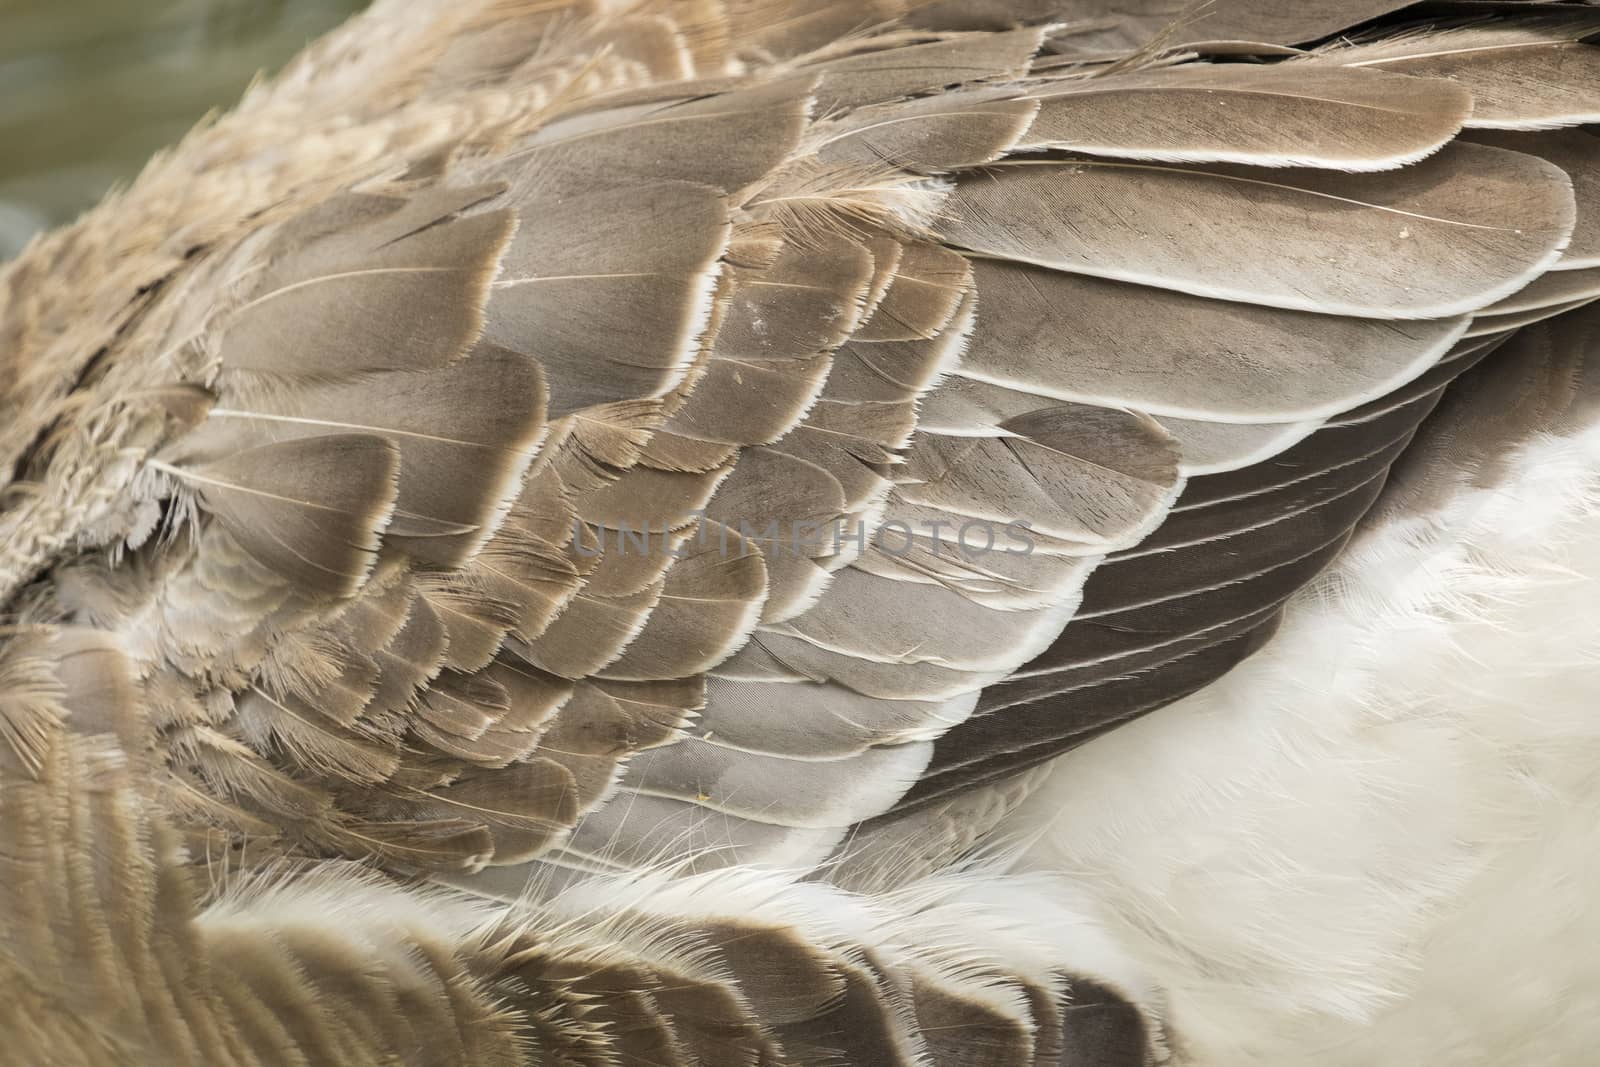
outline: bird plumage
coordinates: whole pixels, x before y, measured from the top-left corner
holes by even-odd
[[[1529,439],[1587,440],[1594,224],[1595,12],[1570,4],[1458,5],[1367,23],[1400,5],[1219,3],[1192,16],[1091,3],[484,2],[401,6],[390,0],[328,38],[74,226],[37,242],[0,277],[1,603],[13,619],[0,646],[0,949],[22,1062],[1137,1064],[1184,1056],[1194,983],[1073,866],[1095,850],[1054,823],[1075,806],[1068,773],[1121,725],[1200,692],[1261,649],[1367,545],[1494,477],[1524,476]],[[1025,873],[1007,850],[1043,833]]]

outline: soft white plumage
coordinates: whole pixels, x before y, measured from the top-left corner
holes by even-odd
[[[1062,872],[1124,958],[1168,994],[1172,1024],[1197,1064],[1339,1067],[1582,1067],[1600,1046],[1600,917],[1593,900],[1600,863],[1600,631],[1590,621],[1600,598],[1600,424],[1569,435],[1540,435],[1516,448],[1493,486],[1466,488],[1421,515],[1376,526],[1292,603],[1284,627],[1265,650],[1210,687],[1057,760],[1050,779],[1008,822],[1015,833],[1041,835],[1023,866]]]

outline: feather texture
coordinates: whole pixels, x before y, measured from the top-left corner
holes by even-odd
[[[1387,39],[1349,47],[1336,47],[1323,54],[1328,62],[1450,79],[1472,91],[1473,107],[1468,126],[1492,129],[1546,129],[1600,121],[1600,96],[1593,88],[1600,67],[1594,49],[1580,42],[1600,29],[1600,17],[1575,10],[1505,26],[1472,26]]]
[[[83,1062],[851,1064],[1158,1063],[1166,1056],[1162,996],[1052,873],[1030,878],[999,870],[994,829],[1044,781],[1044,763],[1210,685],[1277,640],[1285,606],[1372,528],[1496,470],[1498,441],[1587,412],[1582,303],[1595,299],[1595,159],[1591,120],[1591,16],[1522,3],[1413,26],[1384,3],[1156,5],[737,1],[381,3],[158,163],[124,195],[0,275],[0,409],[19,421],[0,429],[0,607],[22,622],[0,633],[0,976],[20,1048],[81,1050]],[[1455,473],[1431,482],[1417,435],[1455,441]],[[50,293],[73,272],[104,279],[83,303]],[[1506,397],[1494,418],[1454,397]]]
[[[945,209],[955,218],[942,229],[948,240],[978,252],[1073,272],[1269,306],[1371,318],[1437,318],[1468,312],[1524,286],[1553,263],[1571,233],[1574,214],[1571,185],[1564,173],[1536,158],[1457,144],[1429,159],[1393,174],[1349,176],[1308,173],[1290,179],[1219,168],[1198,172],[1151,165],[1092,162],[1009,164],[959,186]],[[1270,255],[1246,252],[1252,237],[1273,242]],[[1503,212],[1513,202],[1530,210],[1525,220]],[[1457,242],[1453,235],[1471,231],[1482,240]],[[1317,269],[1330,261],[1342,264],[1337,274]]]
[[[1315,167],[1354,171],[1386,170],[1412,163],[1445,146],[1468,120],[1475,96],[1446,80],[1361,76],[1360,68],[1305,69],[1289,63],[1265,66],[1197,64],[1069,82],[1041,93],[1039,115],[1022,142],[1022,147],[1064,149],[1089,155],[1141,160]]]

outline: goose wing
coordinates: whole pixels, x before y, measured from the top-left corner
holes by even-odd
[[[1289,50],[1397,6],[1217,4],[1198,40],[1260,41],[1212,61],[1149,40],[1164,10],[1056,24],[1054,6],[877,3],[443,6],[404,74],[414,121],[365,164],[323,179],[277,174],[245,232],[202,242],[68,406],[118,464],[93,468],[116,503],[33,537],[91,461],[54,435],[15,444],[28,492],[0,520],[11,542],[0,587],[33,615],[116,637],[111,665],[156,747],[152,791],[119,770],[105,795],[137,811],[127,861],[169,870],[148,834],[179,833],[193,848],[248,839],[257,862],[333,856],[432,877],[516,909],[420,914],[406,931],[345,928],[338,960],[272,925],[278,904],[390,891],[348,871],[256,880],[202,912],[172,907],[253,990],[291,970],[313,985],[382,945],[388,983],[473,1002],[474,1041],[499,1041],[487,995],[540,1003],[518,1039],[586,1063],[626,1051],[662,1062],[965,1062],[973,1041],[1034,1063],[1103,1041],[1134,1062],[1158,1049],[1155,996],[1136,976],[1026,951],[991,966],[977,946],[1018,932],[939,871],[1029,791],[1034,768],[1087,739],[1211,683],[1270,638],[1283,603],[1340,552],[1442,394],[1521,327],[1591,299],[1589,164],[1562,128],[1589,120],[1594,13],[1524,4],[1490,29],[1436,22],[1309,53]],[[49,811],[52,760],[80,758],[51,712],[4,717],[27,804]],[[313,54],[336,82],[371,69],[359,39],[416,44],[383,6]],[[761,880],[769,868],[829,870],[853,887],[923,886],[912,898]],[[314,1048],[313,1008],[285,1000],[260,1026]],[[725,916],[748,895],[748,936],[773,952],[743,957]],[[1513,74],[1527,60],[1557,72],[1543,92]],[[691,887],[715,886],[729,908],[708,914]],[[230,937],[271,943],[247,967]],[[957,937],[943,921],[966,907],[982,913]],[[69,404],[26,376],[30,404]],[[607,918],[586,926],[581,895],[594,893]]]

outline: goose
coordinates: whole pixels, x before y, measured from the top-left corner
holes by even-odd
[[[1586,1065],[1600,1046],[1600,632],[1600,162],[1600,9],[1577,3],[1181,0],[377,0],[72,224],[34,240],[0,272],[0,1055],[4,1065],[1135,1067]]]

